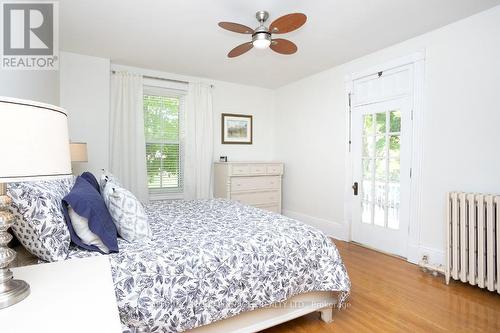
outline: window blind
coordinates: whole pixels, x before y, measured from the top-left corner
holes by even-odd
[[[181,136],[183,96],[179,93],[168,89],[155,89],[144,89],[144,118],[146,149],[146,158],[148,178],[148,186],[151,192],[182,192],[183,188],[183,166],[182,153],[183,149],[182,145]]]

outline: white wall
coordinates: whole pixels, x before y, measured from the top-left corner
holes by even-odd
[[[431,255],[431,261],[442,262],[443,258],[445,235],[445,193],[452,190],[488,192],[500,193],[500,132],[498,128],[500,121],[500,6],[426,34],[280,88],[276,93],[276,112],[279,119],[276,135],[277,141],[276,158],[286,162],[287,169],[284,185],[284,209],[294,215],[319,225],[332,234],[339,232],[341,236],[349,228],[344,218],[343,200],[346,189],[344,163],[346,110],[345,99],[345,76],[422,50],[426,51],[426,73],[423,136],[422,194],[420,246],[422,252],[428,251]]]
[[[135,72],[150,76],[189,81],[205,81],[214,84],[213,97],[214,121],[214,160],[218,160],[221,155],[228,156],[229,160],[271,160],[274,143],[274,94],[272,90],[220,81],[215,81],[204,78],[198,78],[133,67],[117,65],[110,65],[109,59],[100,58],[65,52],[61,52],[60,75],[60,93],[61,105],[68,110],[69,116],[70,136],[73,141],[82,141],[88,143],[89,163],[74,164],[75,174],[87,170],[100,174],[100,169],[109,167],[108,149],[109,135],[109,84],[111,68]],[[237,113],[253,115],[254,129],[254,143],[250,145],[222,145],[220,134],[221,113]]]
[[[273,159],[274,137],[274,94],[273,90],[231,83],[226,82],[216,81],[213,93],[214,127],[214,160],[219,160],[219,156],[228,156],[228,161],[249,160],[269,160]],[[253,115],[253,145],[245,145],[221,144],[221,113],[231,113]]]
[[[276,93],[276,117],[280,119],[277,123],[276,136],[277,145],[275,158],[284,162],[286,170],[284,175],[283,188],[283,206],[286,215],[314,224],[329,234],[333,234],[340,238],[345,238],[345,231],[339,229],[343,223],[344,187],[345,177],[344,173],[345,121],[345,87],[343,77],[339,71],[331,70],[294,83],[280,89]]]
[[[12,97],[37,101],[55,105],[59,105],[59,75],[58,71],[40,70],[0,70],[0,96]]]
[[[87,142],[88,163],[73,163],[73,170],[76,175],[87,170],[97,175],[101,174],[101,169],[107,169],[109,165],[108,143],[109,121],[110,61],[106,59],[65,52],[60,52],[60,105],[67,110],[69,117],[69,127],[70,139],[75,142]]]

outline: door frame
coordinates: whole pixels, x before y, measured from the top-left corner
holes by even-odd
[[[419,256],[421,225],[421,178],[423,151],[423,128],[424,106],[425,62],[425,50],[423,50],[362,71],[352,73],[345,78],[346,88],[345,98],[346,112],[345,166],[344,213],[344,219],[347,223],[348,230],[346,232],[348,240],[352,241],[352,187],[353,181],[352,166],[353,168],[351,149],[351,96],[354,81],[369,76],[385,71],[405,66],[411,66],[413,70],[412,94],[411,96],[412,130],[411,159],[410,163],[411,173],[409,196],[409,218],[407,248],[407,261],[417,264],[420,259]]]

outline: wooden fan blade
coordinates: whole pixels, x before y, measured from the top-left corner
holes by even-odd
[[[241,24],[230,22],[219,22],[218,25],[222,28],[233,32],[245,34],[251,34],[253,33],[253,29]]]
[[[293,13],[291,14],[285,15],[277,19],[272,22],[269,28],[270,32],[276,34],[288,33],[297,29],[304,25],[307,19],[306,15],[302,13]]]
[[[243,44],[242,44],[234,48],[228,53],[228,57],[231,58],[233,58],[241,55],[252,49],[253,45],[252,42],[248,42]]]
[[[273,39],[271,43],[270,48],[274,51],[281,54],[285,54],[287,55],[292,54],[296,52],[298,48],[297,48],[296,44],[288,40],[284,39]]]

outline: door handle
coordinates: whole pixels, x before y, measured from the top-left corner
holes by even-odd
[[[358,182],[354,182],[353,187],[352,185],[353,193],[356,197],[358,194]]]

